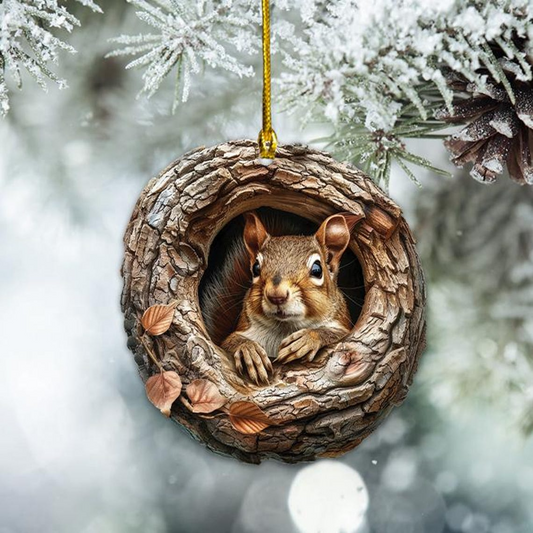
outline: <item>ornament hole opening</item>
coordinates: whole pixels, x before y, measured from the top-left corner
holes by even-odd
[[[199,305],[207,331],[211,339],[216,345],[220,345],[225,338],[236,329],[246,293],[252,282],[248,257],[244,249],[243,240],[244,218],[241,214],[231,219],[215,236],[209,250],[207,266],[200,282],[198,291]],[[348,306],[352,327],[356,324],[364,304],[365,294],[365,285],[362,267],[356,254],[356,245],[352,237],[350,245],[343,254],[338,273],[337,284],[343,295]],[[295,235],[313,235],[320,225],[307,218],[289,211],[265,206],[254,209],[271,236]],[[217,310],[225,312],[222,316]],[[217,303],[211,300],[218,298]]]

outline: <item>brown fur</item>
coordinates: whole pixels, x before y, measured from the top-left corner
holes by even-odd
[[[350,329],[351,323],[345,300],[334,279],[328,275],[324,275],[324,286],[318,287],[310,280],[306,261],[311,253],[319,253],[325,269],[327,252],[318,242],[314,236],[283,236],[279,237],[270,237],[260,250],[264,257],[261,276],[258,283],[253,284],[246,294],[244,309],[239,320],[237,331],[246,329],[251,319],[260,319],[264,315],[261,305],[265,289],[272,286],[272,278],[279,274],[292,290],[299,292],[307,310],[307,316],[318,321],[323,321],[337,319],[345,328]],[[254,261],[249,258],[250,268]]]
[[[346,302],[336,282],[340,258],[349,241],[349,229],[342,215],[334,215],[326,220],[313,236],[287,236],[273,237],[268,234],[256,214],[246,214],[244,237],[250,270],[256,261],[260,261],[260,275],[255,277],[244,298],[244,305],[235,331],[223,341],[222,347],[234,355],[237,370],[244,374],[244,364],[251,379],[257,383],[268,381],[268,371],[273,369],[270,360],[277,357],[278,362],[288,362],[301,358],[311,361],[322,347],[338,340],[350,330],[351,322]],[[310,274],[310,256],[316,253],[324,270],[321,285],[314,282]]]
[[[202,286],[200,293],[200,305],[208,333],[215,344],[220,345],[231,333],[235,331],[241,314],[246,293],[252,284],[249,255],[243,239],[244,222],[238,220],[233,235],[226,235],[222,244],[225,255],[223,262],[217,264],[217,269]],[[303,234],[313,234],[313,224],[287,213],[281,214],[263,209],[261,209],[261,220],[270,235],[275,236]],[[215,256],[215,260],[220,261],[219,256]]]
[[[233,243],[226,260],[217,274],[205,287],[201,299],[201,306],[206,326],[211,338],[215,344],[221,345],[230,333],[236,330],[246,293],[251,283],[249,258],[242,239]]]

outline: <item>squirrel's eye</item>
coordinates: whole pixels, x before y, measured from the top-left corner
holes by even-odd
[[[260,265],[258,260],[256,260],[252,267],[252,273],[254,277],[258,277],[260,274],[260,269],[261,271]]]
[[[321,278],[323,273],[323,270],[319,259],[312,264],[310,271],[310,275],[317,278]]]

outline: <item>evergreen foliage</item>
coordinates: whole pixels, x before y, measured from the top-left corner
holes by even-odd
[[[48,78],[63,88],[67,86],[66,80],[59,78],[49,66],[58,63],[60,50],[75,54],[75,49],[64,40],[55,35],[58,30],[72,31],[81,22],[57,0],[4,0],[0,5],[0,114],[5,115],[9,109],[9,94],[5,77],[8,72],[18,88],[22,87],[22,70],[26,70],[37,83],[46,91]],[[81,4],[86,6],[96,12],[102,12],[99,6],[91,0],[76,0]]]

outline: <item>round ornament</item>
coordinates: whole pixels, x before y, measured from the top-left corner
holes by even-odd
[[[275,159],[268,164],[258,156],[258,143],[246,140],[199,148],[178,159],[147,184],[139,198],[126,231],[122,302],[128,341],[151,401],[210,449],[255,464],[268,457],[291,463],[339,455],[357,446],[406,395],[425,343],[425,290],[423,276],[411,232],[398,207],[362,171],[333,159],[329,154],[298,145],[278,145]],[[352,280],[352,288],[359,288],[361,308],[351,307],[352,328],[341,339],[321,348],[311,361],[300,359],[285,363],[273,361],[268,383],[251,380],[237,370],[236,359],[212,337],[216,324],[243,311],[220,302],[206,301],[205,279],[216,279],[228,251],[220,239],[224,232],[242,240],[242,214],[270,209],[281,216],[295,217],[318,229],[329,216],[342,212],[350,227],[348,251],[360,267],[363,280]],[[288,249],[283,261],[295,261],[295,252]],[[347,287],[339,285],[346,298],[350,298]]]

